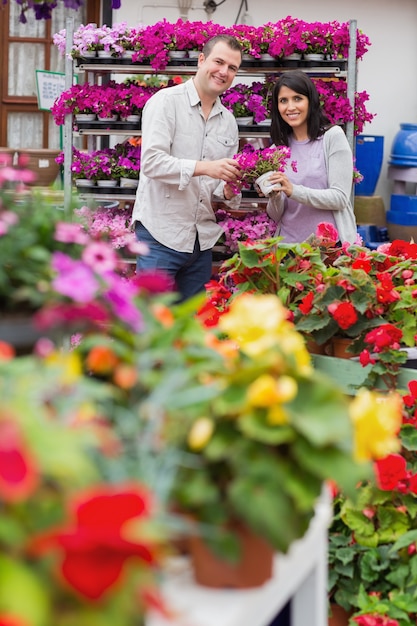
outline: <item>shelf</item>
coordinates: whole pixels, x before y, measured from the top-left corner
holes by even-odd
[[[94,199],[94,200],[119,201],[135,201],[136,195],[135,193],[131,194],[117,192],[119,193],[98,193],[94,192],[90,193],[83,193],[78,190],[78,197],[83,201]]]
[[[143,74],[166,75],[174,74],[185,75],[191,75],[195,74],[197,68],[197,64],[187,65],[167,65],[165,69],[156,71],[151,65],[133,64],[86,62],[80,64],[75,68],[79,71],[92,72],[99,74],[117,73],[124,74]],[[307,73],[319,76],[326,76],[333,75],[339,77],[346,77],[346,71],[341,64],[335,66],[317,65],[313,67],[304,67],[298,63],[298,65],[293,67],[277,66],[268,62],[267,64],[262,65],[242,64],[238,71],[238,75],[244,75],[272,73],[282,73],[296,69],[301,69]]]

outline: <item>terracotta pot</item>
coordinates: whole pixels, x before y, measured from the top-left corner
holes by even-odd
[[[318,344],[315,340],[311,338],[307,338],[306,341],[306,347],[308,351],[310,354],[323,355],[327,354],[326,349],[326,344]]]
[[[350,617],[353,612],[348,612],[342,607],[336,604],[332,603],[330,606],[330,613],[328,622],[328,626],[348,626]]]
[[[236,589],[257,587],[262,585],[272,577],[274,550],[265,540],[253,533],[250,529],[239,527],[236,531],[241,543],[241,559],[236,563],[231,563],[213,553],[201,537],[195,536],[190,536],[190,550],[191,562],[196,582],[201,585],[213,588],[236,588]]]
[[[351,345],[353,340],[349,338],[341,337],[333,337],[331,341],[331,355],[338,358],[347,359],[351,359],[355,354],[346,350]]]

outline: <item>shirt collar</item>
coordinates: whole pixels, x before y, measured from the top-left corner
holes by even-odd
[[[191,79],[186,81],[185,85],[189,96],[191,106],[195,106],[200,104],[200,98],[196,89],[194,82],[195,81]],[[220,97],[218,96],[215,101],[213,107],[212,111],[217,113],[222,111],[222,105]]]

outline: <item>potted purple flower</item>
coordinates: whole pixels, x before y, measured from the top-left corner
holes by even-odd
[[[252,144],[245,144],[242,150],[233,157],[238,163],[241,171],[241,178],[236,184],[236,191],[242,188],[249,189],[253,184],[258,185],[263,195],[267,196],[272,194],[277,189],[271,186],[266,182],[272,172],[283,171],[291,154],[290,148],[286,146],[271,146],[261,149],[255,149]],[[294,172],[296,169],[296,162],[291,162]]]

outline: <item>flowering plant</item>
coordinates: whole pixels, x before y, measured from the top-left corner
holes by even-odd
[[[270,98],[270,81],[265,83],[255,82],[249,85],[239,83],[228,89],[221,97],[223,105],[237,117],[253,116],[255,124],[264,120],[269,116]]]
[[[352,622],[359,625],[386,624],[393,626],[405,626],[417,618],[417,603],[415,599],[416,578],[415,573],[417,555],[416,498],[417,459],[415,449],[417,398],[417,381],[409,381],[406,390],[402,391],[402,419],[398,449],[374,462],[374,478],[359,485],[356,499],[352,500],[340,493],[335,496],[335,515],[329,531],[329,592],[331,600],[353,612]]]
[[[32,311],[40,306],[45,300],[51,275],[50,262],[53,250],[61,248],[54,238],[55,228],[62,219],[62,214],[56,207],[56,199],[52,196],[41,194],[32,189],[29,193],[23,181],[29,182],[33,180],[33,173],[20,167],[13,167],[11,163],[0,168],[0,308],[3,314],[13,311]],[[71,253],[75,256],[80,253],[79,247],[75,244]]]
[[[239,178],[236,183],[230,184],[238,192],[242,187],[249,189],[261,175],[269,172],[280,171],[284,171],[285,165],[291,154],[290,148],[286,146],[271,146],[264,148],[256,149],[249,143],[244,145],[241,151],[232,157],[238,163],[240,170]],[[291,166],[296,171],[296,163],[292,161]]]
[[[114,177],[138,178],[140,171],[141,147],[141,138],[132,137],[125,142],[115,146],[114,152],[115,164],[113,170]]]
[[[235,253],[238,249],[238,245],[240,241],[255,241],[259,239],[265,239],[273,236],[276,229],[276,223],[263,211],[248,211],[244,217],[238,218],[234,218],[225,210],[220,209],[216,211],[216,219],[223,229],[224,233],[220,240],[225,246],[228,253]]]
[[[219,338],[210,340],[225,362],[209,375],[210,384],[216,391],[207,401],[202,398],[185,433],[176,426],[174,442],[191,455],[191,459],[179,471],[174,482],[174,496],[180,510],[193,516],[196,520],[221,527],[235,520],[242,521],[270,542],[277,550],[286,551],[293,540],[303,535],[314,512],[314,504],[321,491],[323,482],[328,478],[326,467],[339,473],[335,479],[352,493],[356,478],[350,484],[350,479],[367,470],[367,465],[356,464],[353,459],[353,425],[347,412],[346,398],[314,372],[301,336],[296,331],[278,297],[273,294],[240,294],[211,326]],[[207,321],[207,303],[203,303],[198,316]],[[324,414],[328,409],[333,417],[328,421]],[[320,399],[322,393],[326,398],[325,405]],[[310,393],[313,388],[319,393]]]
[[[112,81],[105,85],[96,85],[87,83],[74,85],[68,90],[62,92],[51,107],[51,112],[56,125],[63,125],[65,121],[65,116],[69,114],[88,113],[93,113],[103,117],[109,117],[113,114],[119,115],[122,119],[131,114],[141,114],[143,107],[156,90],[151,87],[140,85],[134,80],[129,80],[124,83],[119,83]],[[73,126],[77,126],[76,119]]]
[[[141,143],[140,139],[131,138],[125,142],[116,145],[112,148],[105,148],[88,153],[73,148],[73,155],[71,167],[71,171],[73,180],[82,179],[88,179],[93,181],[111,179],[119,179],[121,175],[135,178],[139,177],[140,165]],[[61,164],[64,162],[64,151],[56,158],[57,162]]]
[[[111,457],[116,458],[127,470],[127,458],[121,455],[122,446],[110,425],[111,394],[109,388],[104,396],[103,386],[82,373],[81,360],[75,353],[54,350],[46,339],[37,344],[42,354],[13,358],[8,344],[0,343],[0,386],[2,401],[0,416],[0,523],[8,532],[1,535],[0,578],[0,622],[28,626],[34,624],[77,624],[93,618],[96,624],[106,626],[108,615],[117,615],[123,624],[139,624],[149,602],[159,604],[155,574],[163,552],[162,533],[159,539],[148,530],[156,523],[156,503],[149,487],[136,477],[109,479],[104,468],[111,469]],[[25,589],[25,603],[21,602],[21,590]]]
[[[389,388],[395,388],[398,372],[407,359],[407,353],[403,348],[416,346],[416,306],[417,291],[415,285],[417,273],[415,244],[399,241],[381,245],[377,250],[370,250],[360,245],[338,244],[338,233],[331,225],[321,224],[318,229],[318,234],[302,244],[285,244],[278,238],[239,242],[238,254],[223,263],[217,292],[216,284],[211,286],[213,300],[221,310],[229,305],[227,300],[242,292],[276,293],[290,310],[297,330],[307,339],[312,339],[322,347],[335,337],[350,337],[349,353],[358,355],[362,365],[367,368],[364,372],[364,383],[373,386],[380,380]],[[218,297],[225,286],[228,297]]]

